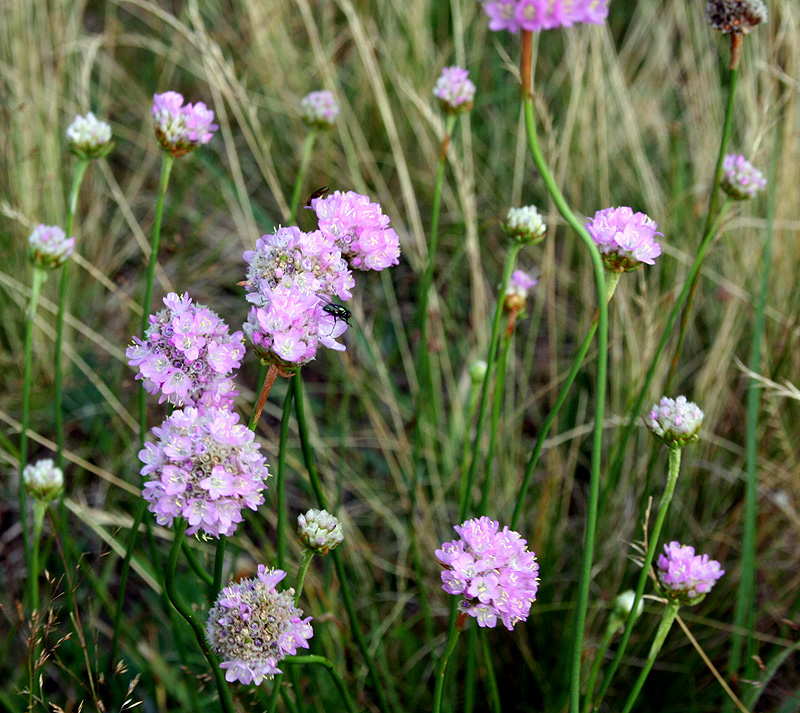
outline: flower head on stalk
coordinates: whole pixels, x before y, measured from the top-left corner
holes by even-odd
[[[515,241],[527,244],[535,244],[544,239],[546,232],[546,226],[536,206],[526,206],[519,208],[510,208],[506,220],[502,227],[507,235]]]
[[[700,602],[725,572],[718,561],[710,559],[707,554],[696,555],[693,547],[674,541],[664,546],[664,554],[659,555],[657,562],[657,575],[660,589],[667,597],[678,600],[683,604],[693,605]]]
[[[722,175],[720,186],[733,200],[744,200],[754,198],[766,185],[766,180],[761,172],[745,159],[743,155],[735,154],[729,154],[724,157]]]
[[[766,4],[761,0],[708,0],[706,7],[706,17],[711,27],[725,34],[745,34],[750,32],[756,25],[767,22],[768,14]]]
[[[301,108],[303,121],[310,127],[318,129],[329,129],[333,127],[340,110],[332,92],[325,90],[312,92],[305,96],[301,101]]]
[[[681,395],[674,399],[663,396],[659,403],[653,405],[648,415],[643,417],[645,424],[655,438],[671,448],[681,448],[697,440],[700,427],[704,418],[704,414],[697,405]]]
[[[517,532],[505,527],[500,532],[498,522],[485,517],[465,521],[462,525],[453,527],[461,538],[443,544],[434,554],[444,569],[441,576],[445,593],[464,596],[459,605],[460,610],[476,618],[479,626],[494,628],[498,619],[511,631],[516,623],[527,619],[532,602],[537,598],[539,567],[533,552],[528,551],[526,543]]]
[[[537,278],[519,269],[513,272],[510,278],[508,287],[503,300],[504,311],[517,313],[524,309],[527,298],[534,286],[538,284]]]
[[[105,122],[97,119],[93,113],[89,112],[86,116],[77,115],[75,119],[66,130],[66,135],[70,150],[81,158],[86,159],[100,158],[105,156],[113,149],[111,126]]]
[[[74,251],[75,241],[73,237],[67,238],[63,230],[58,226],[50,226],[41,223],[33,231],[28,239],[28,249],[27,253],[29,261],[38,269],[47,270],[59,267],[70,258]]]
[[[220,668],[226,671],[226,681],[258,685],[265,679],[271,679],[282,672],[277,664],[288,655],[295,655],[298,648],[308,648],[308,641],[313,635],[310,617],[303,618],[303,612],[294,605],[294,589],[277,592],[276,585],[287,576],[284,571],[259,565],[256,578],[242,579],[223,588],[209,614],[206,631],[206,638],[211,649],[221,659]]]
[[[597,211],[594,217],[589,219],[585,226],[600,251],[606,269],[612,272],[620,273],[636,270],[644,264],[654,264],[655,260],[661,253],[660,245],[656,242],[655,237],[663,234],[657,231],[657,223],[640,211],[635,213],[628,207],[618,207]]]
[[[62,469],[57,467],[52,459],[42,459],[33,464],[26,465],[23,471],[23,482],[28,495],[46,504],[60,496],[64,490],[64,477]]]
[[[603,24],[608,14],[608,0],[482,0],[484,11],[490,19],[489,29],[495,31],[508,31],[516,35],[520,30],[537,32],[544,30],[571,26],[578,23]]]
[[[155,94],[152,110],[155,132],[161,147],[175,157],[180,157],[209,142],[214,133],[219,127],[213,123],[215,113],[202,102],[184,104],[183,96],[173,90],[160,94]]]
[[[241,510],[244,506],[254,510],[265,501],[262,494],[270,473],[252,431],[239,422],[239,416],[228,408],[202,408],[187,407],[173,412],[153,433],[158,439],[156,443],[146,442],[138,456],[142,463],[141,474],[149,479],[144,483],[143,496],[160,525],[171,526],[176,517],[184,517],[188,522],[187,534],[192,535],[201,530],[209,536],[231,535],[242,520]]]
[[[317,216],[319,229],[324,234],[333,238],[344,258],[352,268],[362,270],[379,270],[398,264],[400,252],[399,238],[397,234],[389,225],[390,221],[389,217],[383,214],[381,206],[377,203],[370,202],[369,197],[350,191],[343,193],[337,190],[333,194],[313,199],[310,204]]]
[[[343,529],[339,520],[325,510],[310,509],[304,514],[298,515],[298,540],[304,548],[318,554],[324,555],[330,550],[336,548],[344,539]]]
[[[448,113],[456,114],[465,111],[469,111],[473,105],[476,88],[473,82],[469,79],[467,70],[457,66],[444,67],[440,76],[437,80],[433,90],[434,96],[439,100],[442,110]]]
[[[229,333],[228,327],[216,313],[204,305],[193,303],[187,292],[181,296],[171,292],[163,300],[165,309],[149,317],[150,325],[146,331],[144,341],[135,337],[126,352],[130,365],[138,368],[137,380],[143,380],[143,386],[149,394],[160,393],[159,403],[166,401],[178,407],[203,405],[220,407],[231,403],[238,393],[234,388],[231,372],[240,367],[245,351],[242,332]]]

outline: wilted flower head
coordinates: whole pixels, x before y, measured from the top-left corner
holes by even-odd
[[[670,598],[677,599],[684,604],[696,604],[710,591],[716,582],[725,573],[718,561],[710,559],[708,555],[695,555],[694,547],[681,545],[676,540],[664,546],[665,554],[659,555],[657,562],[657,573],[661,591]]]
[[[319,554],[325,554],[339,545],[344,539],[343,529],[339,520],[325,510],[310,509],[304,514],[298,515],[298,540],[305,548]]]
[[[645,263],[652,265],[661,253],[660,245],[655,241],[655,237],[663,234],[656,231],[658,224],[641,211],[634,213],[630,207],[618,207],[597,211],[594,217],[589,219],[585,227],[598,247],[607,270],[620,273],[637,269]]]
[[[27,254],[30,261],[37,269],[53,269],[62,265],[74,253],[74,237],[67,238],[63,230],[59,227],[40,224],[33,231],[29,237]]]
[[[523,271],[518,269],[512,273],[506,293],[503,302],[503,306],[506,311],[513,312],[518,312],[524,308],[528,296],[533,287],[538,284],[538,280],[534,277]]]
[[[277,663],[288,655],[295,655],[298,648],[308,648],[308,641],[313,635],[311,624],[312,617],[303,618],[303,612],[294,605],[294,589],[277,592],[276,585],[287,575],[284,571],[259,565],[256,578],[242,579],[223,588],[209,614],[206,631],[206,638],[211,649],[222,661],[219,666],[226,671],[226,681],[259,685],[262,681],[282,672]]]
[[[182,95],[172,90],[161,94],[155,94],[152,110],[155,132],[162,148],[177,158],[192,151],[200,145],[208,143],[218,127],[213,121],[215,113],[202,102],[184,104]]]
[[[678,396],[676,400],[663,396],[659,403],[653,405],[648,415],[644,419],[645,424],[655,437],[670,448],[681,447],[698,440],[698,432],[704,418],[704,414],[696,404],[688,401],[685,396]]]
[[[242,521],[241,508],[246,507],[254,510],[265,501],[261,492],[266,488],[265,481],[270,475],[264,458],[260,453],[252,431],[239,422],[239,416],[229,409],[188,407],[174,412],[152,433],[159,439],[156,443],[146,442],[138,455],[143,465],[141,475],[150,477],[144,485],[143,497],[150,503],[148,507],[160,525],[171,526],[175,518],[184,517],[188,522],[187,534],[192,535],[201,530],[214,537],[233,534],[238,523]]]
[[[766,186],[766,180],[761,172],[745,159],[743,155],[729,154],[724,157],[721,184],[722,189],[734,200],[743,200],[752,198]]]
[[[526,206],[519,208],[511,208],[508,213],[506,222],[502,227],[509,237],[522,243],[533,244],[540,242],[544,238],[546,231],[546,226],[536,207],[532,206]]]
[[[472,107],[476,90],[474,83],[469,79],[467,70],[457,66],[443,68],[441,75],[437,80],[433,92],[434,96],[438,99],[443,110],[449,113],[458,113],[464,111],[469,111]]]
[[[126,352],[130,365],[138,368],[137,380],[143,380],[143,386],[149,394],[160,393],[159,403],[166,401],[176,406],[196,406],[200,405],[225,406],[237,395],[230,372],[240,367],[245,351],[242,332],[229,333],[228,327],[216,313],[203,304],[194,304],[186,292],[181,296],[171,292],[163,300],[165,309],[149,317],[150,325],[146,331],[144,342],[136,336]]]
[[[505,527],[500,532],[498,522],[485,517],[465,521],[461,526],[453,527],[461,538],[443,544],[434,554],[445,570],[441,573],[444,592],[465,597],[458,605],[461,610],[476,618],[479,626],[494,628],[499,617],[508,630],[512,630],[516,622],[527,620],[532,602],[537,598],[539,567],[533,552],[528,551],[526,541],[516,532]]]
[[[489,29],[495,31],[506,30],[515,34],[522,30],[537,32],[543,30],[572,26],[577,23],[602,24],[608,14],[608,0],[482,0],[484,10],[490,19]]]
[[[324,90],[311,92],[301,100],[302,117],[305,123],[314,128],[321,129],[327,129],[333,126],[340,109],[334,98],[332,92]]]
[[[332,236],[345,259],[352,268],[363,270],[380,270],[399,263],[400,246],[398,234],[389,226],[390,218],[383,214],[381,206],[377,203],[370,202],[369,197],[350,191],[344,193],[337,191],[324,197],[314,198],[311,202],[311,208],[316,212],[319,228],[325,235]]]
[[[86,116],[77,115],[75,119],[67,129],[66,134],[70,148],[75,153],[82,158],[90,159],[106,156],[113,146],[111,139],[112,135],[111,128],[107,123],[97,119],[93,113],[89,112]]]
[[[60,496],[64,489],[64,480],[63,471],[57,467],[52,459],[42,459],[33,464],[26,465],[23,471],[23,482],[27,493],[32,497],[43,502],[47,503]]]
[[[761,0],[708,0],[706,7],[706,16],[709,23],[713,28],[725,33],[748,33],[758,24],[767,22],[768,14],[766,4]]]

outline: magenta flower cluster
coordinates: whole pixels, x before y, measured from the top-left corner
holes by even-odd
[[[226,671],[226,681],[259,685],[262,681],[282,672],[278,667],[278,662],[287,656],[296,654],[298,648],[308,648],[308,641],[313,635],[310,617],[303,618],[303,612],[293,604],[294,589],[277,592],[276,585],[287,575],[284,571],[259,565],[256,578],[242,579],[223,588],[209,614],[206,631],[206,638],[212,651],[221,659],[220,668]]]
[[[201,145],[209,142],[219,125],[213,123],[215,113],[202,102],[184,104],[183,96],[173,90],[160,94],[155,94],[152,110],[155,133],[163,149],[176,157],[184,155]]]
[[[664,546],[664,554],[659,555],[657,562],[657,574],[663,593],[670,597],[681,600],[682,603],[691,604],[708,593],[725,572],[718,561],[710,559],[708,555],[696,555],[693,546],[681,545],[678,541],[673,541]]]
[[[662,234],[657,231],[657,223],[640,211],[635,213],[628,207],[618,207],[597,211],[594,217],[589,219],[585,227],[599,249],[606,269],[613,272],[625,272],[637,269],[644,264],[654,264],[655,260],[661,253],[661,248],[655,237]]]
[[[722,170],[721,187],[733,200],[744,200],[753,198],[765,187],[767,182],[762,173],[741,155],[737,154],[729,154],[724,157]]]
[[[443,68],[441,75],[437,80],[433,90],[434,96],[438,99],[443,110],[449,113],[458,113],[462,111],[467,111],[472,107],[476,90],[474,83],[469,79],[467,70],[457,66]]]
[[[333,96],[332,92],[325,90],[312,92],[305,96],[301,101],[302,118],[309,126],[320,129],[327,129],[333,127],[335,120],[339,113],[340,109]]]
[[[313,199],[310,206],[317,214],[319,229],[326,235],[332,237],[345,259],[352,268],[362,270],[379,270],[398,264],[400,251],[398,234],[389,226],[390,218],[383,214],[381,206],[377,203],[370,202],[369,197],[350,191],[344,193],[336,191],[328,196]]]
[[[67,238],[65,232],[58,226],[52,226],[40,224],[32,232],[28,239],[28,248],[27,253],[29,261],[37,268],[45,270],[59,267],[70,258],[74,251],[75,241],[73,237]]]
[[[202,407],[189,407],[174,411],[153,433],[158,439],[156,443],[146,442],[138,455],[142,464],[141,474],[149,477],[144,486],[143,495],[160,526],[171,526],[175,518],[182,517],[188,521],[187,535],[192,535],[200,531],[214,537],[233,534],[238,523],[242,521],[241,511],[244,506],[254,510],[265,501],[262,494],[270,473],[252,431],[239,422],[239,416],[228,408]]]
[[[324,309],[334,296],[345,300],[350,298],[355,281],[333,237],[320,231],[305,233],[294,227],[285,227],[257,240],[255,249],[246,251],[243,256],[248,265],[246,285],[248,301],[254,304],[243,328],[260,359],[288,368],[294,368],[314,359],[319,344],[340,351],[346,348],[335,340],[347,329],[347,323]]]
[[[231,372],[240,367],[245,351],[242,332],[229,333],[228,327],[216,313],[204,305],[194,303],[186,292],[181,296],[171,292],[163,300],[165,309],[149,317],[150,325],[146,331],[144,342],[136,336],[126,352],[130,365],[138,369],[137,380],[142,380],[144,389],[151,394],[160,393],[159,403],[166,401],[176,406],[224,406],[230,404],[238,393],[234,388]]]
[[[485,516],[467,521],[454,528],[461,538],[443,544],[434,554],[445,570],[441,574],[444,592],[464,596],[458,606],[462,611],[476,618],[479,626],[494,628],[499,618],[510,631],[517,622],[526,620],[537,594],[539,567],[533,552],[528,551],[526,541],[516,532],[506,527],[499,531],[499,523]]]
[[[535,32],[562,27],[568,27],[578,23],[602,24],[608,15],[608,0],[483,0],[483,8],[489,19],[489,29],[495,31],[506,31],[515,34],[522,30]]]

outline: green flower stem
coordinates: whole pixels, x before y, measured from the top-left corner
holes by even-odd
[[[305,655],[288,657],[283,662],[293,665],[312,664],[324,666],[331,677],[344,704],[346,709],[350,713],[355,713],[356,709],[348,691],[345,682],[337,671],[333,663],[325,657],[317,655]]]
[[[188,542],[185,538],[182,546],[183,552],[192,571],[207,585],[211,588],[214,582],[213,576],[208,572],[198,558],[193,549],[189,546]],[[216,598],[216,590],[210,597],[211,603]]]
[[[634,601],[626,621],[625,628],[614,658],[605,676],[597,698],[594,702],[594,711],[598,710],[604,696],[623,657],[637,617],[636,613],[643,595],[649,572],[657,549],[661,531],[677,482],[680,468],[681,456],[681,447],[670,447],[669,452],[669,460],[667,481],[653,528],[649,538],[648,547],[643,565],[638,579]]]
[[[488,690],[491,710],[495,713],[500,713],[501,709],[501,700],[498,686],[494,670],[491,646],[489,640],[488,633],[485,629],[481,629],[478,633],[483,647],[483,654],[486,666],[486,686]]]
[[[177,562],[185,537],[183,523],[176,523],[174,530],[174,539],[170,552],[166,571],[165,584],[166,592],[171,603],[192,628],[200,648],[207,660],[215,679],[219,694],[221,707],[225,713],[235,713],[235,708],[228,684],[223,671],[220,667],[218,658],[208,647],[205,637],[205,631],[202,625],[193,614],[190,608],[181,598],[178,592],[175,582]]]
[[[40,268],[34,267],[33,271],[30,300],[27,315],[24,355],[24,366],[20,441],[19,450],[19,501],[25,557],[29,576],[29,605],[31,610],[37,607],[38,591],[38,582],[34,584],[32,575],[33,569],[32,552],[29,529],[27,509],[27,496],[24,483],[23,472],[27,462],[27,445],[28,437],[27,433],[30,420],[30,397],[32,385],[32,351],[34,324],[42,285],[46,277],[46,271]]]
[[[279,443],[276,478],[277,504],[277,545],[278,567],[285,571],[288,554],[287,529],[287,518],[285,488],[286,474],[286,460],[289,426],[294,390],[290,383],[287,389],[284,400]]]
[[[639,419],[645,399],[659,366],[659,359],[670,337],[675,320],[686,302],[694,277],[698,274],[707,251],[722,221],[730,209],[731,201],[726,201],[721,207],[716,217],[701,243],[699,250],[685,282],[683,288],[667,318],[666,325],[650,366],[634,403],[630,410],[630,416],[619,442],[613,463],[608,472],[604,495],[615,488],[622,468],[627,443]]]
[[[657,631],[645,665],[635,683],[630,693],[622,713],[630,713],[649,673],[677,616],[680,604],[676,601],[670,601],[665,608],[662,620]]]
[[[300,168],[297,175],[291,199],[288,221],[288,225],[293,225],[296,220],[302,186],[306,175],[317,133],[317,129],[312,128],[307,135],[302,148]]]
[[[729,69],[728,88],[728,100],[725,114],[720,146],[704,229],[704,234],[708,233],[717,210],[720,195],[719,188],[722,176],[725,153],[731,136],[738,74],[738,68]],[[693,276],[682,318],[675,350],[668,375],[664,392],[669,393],[673,384],[681,354],[691,311],[699,280],[699,272]]]
[[[32,545],[31,568],[29,575],[30,585],[30,593],[32,609],[37,607],[39,596],[39,588],[38,584],[39,574],[39,561],[40,543],[42,534],[44,518],[47,508],[47,504],[38,499],[35,499],[33,509],[33,540]]]
[[[300,565],[299,564],[295,586],[295,596],[294,601],[296,606],[298,604],[303,588],[306,575],[314,556],[314,552],[306,549],[303,553]]]
[[[475,706],[476,672],[477,666],[478,640],[478,628],[473,626],[467,631],[467,650],[463,683],[460,687],[463,691],[464,703],[464,713],[473,713]]]
[[[55,425],[57,449],[57,466],[63,470],[64,466],[63,452],[65,443],[64,430],[63,397],[63,349],[65,316],[68,293],[70,260],[67,260],[63,266],[60,278],[59,300],[56,325],[55,361],[54,368],[54,393]],[[68,200],[68,210],[65,231],[67,238],[71,237],[77,206],[78,197],[81,184],[89,163],[88,159],[80,158],[75,165],[72,184]],[[66,522],[62,512],[61,522]]]
[[[371,653],[358,623],[358,618],[349,584],[349,580],[338,549],[331,552],[341,588],[341,593],[348,616],[352,636],[367,666],[370,678],[377,695],[379,707],[382,713],[390,713],[390,707],[383,687],[384,683],[391,689],[392,681],[385,670],[380,678],[375,663],[375,656]],[[299,371],[292,380],[292,387],[295,391],[294,395],[295,409],[304,463],[309,474],[309,478],[320,509],[328,509],[322,490],[321,482],[315,466],[311,447],[303,397],[302,381]]]
[[[525,472],[517,501],[511,521],[510,528],[515,530],[522,514],[524,504],[534,471],[538,463],[547,436],[558,414],[566,399],[572,384],[577,376],[597,330],[598,320],[594,319],[574,359],[569,373],[562,385],[554,404],[548,413],[540,429]],[[610,303],[621,276],[617,273],[607,273],[607,296],[606,301]]]
[[[503,311],[503,301],[502,297],[506,292],[516,261],[517,256],[524,244],[517,242],[513,242],[508,252],[501,281],[498,300],[493,321],[490,344],[487,357],[487,369],[483,381],[478,410],[478,418],[472,448],[472,454],[469,469],[465,476],[462,472],[459,505],[459,524],[465,520],[470,509],[470,498],[475,478],[480,452],[480,446],[488,410],[488,400],[489,387],[496,362]]]
[[[613,638],[618,628],[617,621],[612,621],[607,627],[593,661],[586,687],[586,696],[584,704],[584,713],[590,713],[594,691],[601,666]]]
[[[224,561],[227,542],[227,538],[224,534],[220,534],[217,543],[215,550],[213,576],[212,584],[211,601],[214,601],[222,586],[222,577],[224,566]]]
[[[607,288],[605,272],[599,251],[585,227],[577,218],[567,204],[551,174],[538,144],[531,87],[532,83],[532,36],[530,31],[523,31],[521,65],[522,95],[529,148],[535,164],[549,193],[560,213],[578,235],[589,252],[593,268],[598,306],[598,348],[597,371],[595,383],[595,404],[589,494],[587,504],[586,531],[574,632],[570,684],[570,713],[578,713],[580,708],[580,674],[584,634],[591,578],[599,497],[607,375],[608,345],[608,321]]]
[[[441,707],[444,679],[446,669],[449,658],[455,649],[458,638],[462,630],[467,615],[463,612],[461,612],[456,623],[450,630],[446,647],[437,665],[433,706],[432,713],[440,713]]]
[[[161,171],[151,245],[151,250],[146,277],[145,288],[142,304],[141,338],[144,339],[148,327],[154,280],[159,248],[164,202],[170,175],[175,158],[167,152],[163,152]],[[119,629],[124,604],[131,561],[138,537],[139,526],[143,523],[147,503],[143,498],[139,498],[133,523],[131,527],[121,568],[112,636],[110,665],[113,666],[118,650]],[[139,445],[144,446],[147,429],[147,394],[142,385],[139,391]]]

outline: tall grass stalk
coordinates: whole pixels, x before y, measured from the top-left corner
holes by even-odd
[[[302,188],[310,161],[314,144],[318,133],[317,129],[311,128],[304,141],[301,153],[301,162],[299,170],[296,177],[289,208],[288,225],[294,225],[296,221]]]

